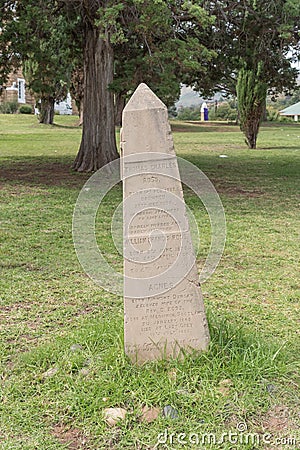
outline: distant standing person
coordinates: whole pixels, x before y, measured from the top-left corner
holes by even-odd
[[[203,102],[201,108],[201,121],[208,121],[208,107],[206,103],[207,102]]]

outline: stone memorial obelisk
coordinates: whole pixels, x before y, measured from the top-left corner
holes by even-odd
[[[123,182],[123,241],[124,263],[125,352],[133,362],[141,363],[155,359],[180,357],[191,350],[205,350],[209,342],[209,334],[196,265],[191,235],[174,147],[166,107],[156,95],[144,84],[140,84],[125,107],[123,114],[123,126],[121,134],[121,170]]]

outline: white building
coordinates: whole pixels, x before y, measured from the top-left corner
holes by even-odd
[[[279,112],[281,116],[292,117],[294,118],[294,121],[298,122],[298,121],[300,117],[300,102],[297,103],[286,108],[280,111]]]

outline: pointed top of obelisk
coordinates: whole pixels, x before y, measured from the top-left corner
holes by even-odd
[[[145,83],[141,83],[137,88],[128,102],[123,111],[131,111],[149,109],[167,109],[163,102],[157,97],[154,93]]]

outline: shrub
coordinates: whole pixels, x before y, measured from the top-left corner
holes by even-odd
[[[178,109],[177,115],[177,119],[180,120],[200,120],[200,108],[195,106],[190,106],[192,107],[182,107]]]
[[[223,103],[218,106],[216,110],[215,110],[213,106],[209,111],[209,120],[217,120],[232,121],[236,121],[237,119],[237,110],[234,106],[229,103]]]
[[[228,104],[223,104],[218,108],[217,115],[218,117],[223,118],[226,120],[230,121],[234,121],[237,120],[237,109]]]
[[[32,112],[32,107],[29,105],[22,105],[19,109],[19,113],[22,114],[32,114],[33,110]]]
[[[18,103],[14,101],[12,102],[5,102],[1,104],[0,105],[0,113],[5,114],[14,114],[17,112],[18,108]]]
[[[170,119],[172,119],[176,118],[178,114],[177,111],[176,106],[174,105],[168,108],[168,115]]]
[[[267,120],[270,121],[277,121],[279,118],[279,113],[277,109],[272,106],[267,106],[266,110],[267,114]]]
[[[279,116],[279,122],[286,123],[293,123],[294,121],[295,120],[291,117],[283,116]]]
[[[225,102],[218,105],[216,111],[212,104],[209,108],[209,121],[217,120],[232,121],[237,121],[237,110],[233,102]],[[176,118],[179,120],[200,120],[201,116],[200,110],[200,106],[193,106],[189,107],[182,107],[178,109],[177,116]]]

